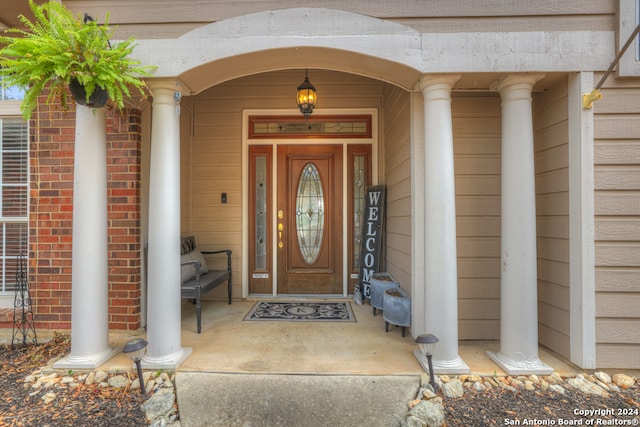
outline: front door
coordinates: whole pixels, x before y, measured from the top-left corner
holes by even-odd
[[[358,277],[366,188],[373,184],[374,144],[372,115],[314,115],[307,118],[300,116],[271,116],[247,114],[248,137],[247,212],[247,247],[248,291],[249,295],[306,294],[345,295],[353,293]]]
[[[278,293],[287,294],[343,294],[343,188],[342,145],[283,145],[278,147],[277,157],[277,237],[277,285]]]

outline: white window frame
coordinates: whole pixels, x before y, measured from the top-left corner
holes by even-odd
[[[15,278],[8,278],[4,277],[5,273],[5,264],[11,260],[4,257],[4,252],[5,242],[0,239],[0,262],[2,263],[0,271],[0,308],[8,308],[13,307],[15,294],[15,290],[6,290],[7,284],[11,285],[11,281],[15,280]],[[21,101],[0,101],[0,118],[4,119],[11,118],[21,118],[20,107]],[[28,229],[29,214],[27,205],[27,213],[25,217],[13,218],[5,218],[0,215],[0,226],[4,227],[5,223],[11,223],[22,222],[26,223]],[[26,172],[27,174],[27,197],[29,197],[29,164],[27,164]],[[30,163],[28,150],[29,150],[28,140],[27,143],[27,162]],[[24,255],[28,258],[28,252]],[[28,238],[28,230],[27,232],[27,240]],[[27,199],[27,204],[30,202]],[[28,241],[26,245],[28,247]]]

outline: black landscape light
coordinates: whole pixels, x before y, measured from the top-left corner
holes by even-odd
[[[420,350],[421,354],[425,356],[428,362],[428,369],[430,377],[430,383],[435,393],[436,387],[432,362],[432,357],[435,351],[436,344],[439,340],[435,335],[431,334],[422,334],[417,337],[415,341],[418,343]]]
[[[137,372],[141,390],[141,394],[146,394],[143,376],[142,374],[141,361],[146,351],[147,341],[141,338],[137,338],[128,342],[123,348],[122,352],[126,354],[129,358],[135,362],[137,368]]]

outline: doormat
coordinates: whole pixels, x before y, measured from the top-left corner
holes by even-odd
[[[356,320],[349,302],[284,302],[258,301],[245,317],[244,320],[251,321],[311,321],[334,322],[356,322]]]

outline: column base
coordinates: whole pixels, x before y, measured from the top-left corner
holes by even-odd
[[[112,348],[108,347],[105,351],[96,354],[84,356],[77,356],[70,354],[53,363],[52,367],[55,369],[68,369],[91,370],[95,369],[120,353],[120,348]]]
[[[441,360],[432,359],[434,374],[454,374],[452,375],[466,374],[470,373],[470,369],[460,357],[455,358],[457,359],[443,361]],[[425,372],[429,373],[428,361],[425,356],[419,350],[415,349],[413,353],[415,358],[420,364]]]
[[[509,375],[549,375],[553,373],[554,369],[544,363],[536,356],[533,357],[526,360],[516,361],[505,356],[501,353],[487,352],[487,356]]]
[[[184,362],[192,353],[192,348],[181,348],[180,350],[169,355],[158,357],[154,357],[144,356],[141,362],[142,369],[156,370],[158,369],[167,370],[176,370],[180,364]]]

